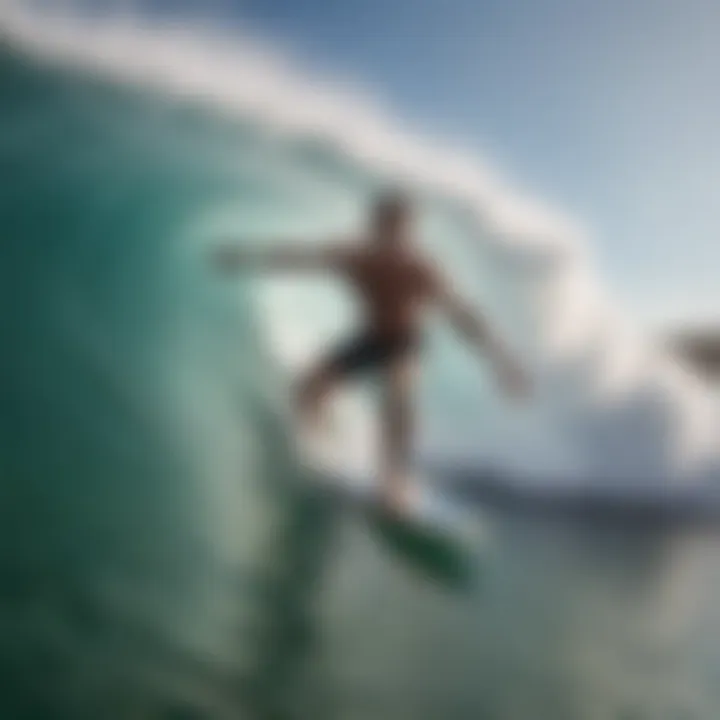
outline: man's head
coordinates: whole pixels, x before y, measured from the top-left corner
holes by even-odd
[[[409,198],[398,191],[384,192],[375,201],[372,211],[373,234],[376,241],[385,244],[401,244],[409,238],[408,228],[412,219],[412,208]]]

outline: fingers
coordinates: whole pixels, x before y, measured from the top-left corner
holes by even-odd
[[[235,270],[239,267],[241,259],[241,255],[237,247],[227,246],[220,246],[212,250],[210,254],[210,262],[218,269],[224,271],[230,271]]]

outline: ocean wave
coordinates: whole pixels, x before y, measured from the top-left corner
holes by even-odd
[[[471,299],[483,304],[532,370],[536,380],[536,394],[528,409],[513,409],[495,395],[488,379],[470,369],[461,351],[441,336],[430,358],[422,395],[424,426],[421,451],[492,461],[522,475],[587,482],[596,477],[642,481],[649,492],[670,482],[706,481],[717,473],[718,410],[706,386],[630,327],[595,271],[586,235],[564,216],[517,192],[481,159],[418,136],[377,101],[313,70],[303,70],[290,55],[250,34],[194,19],[154,21],[128,13],[90,18],[64,11],[50,13],[7,2],[0,11],[2,34],[26,55],[81,72],[101,84],[111,79],[127,88],[150,90],[158,110],[143,117],[143,136],[180,164],[187,183],[210,191],[206,202],[185,208],[178,226],[191,254],[227,232],[249,240],[285,234],[294,239],[321,237],[359,222],[365,200],[381,184],[398,181],[412,186],[424,202],[428,247]],[[295,370],[341,331],[352,316],[352,304],[330,283],[317,287],[285,282],[251,286],[252,301],[262,317],[261,329],[280,363]],[[364,462],[371,456],[367,397],[362,393],[348,409],[347,453]],[[181,126],[205,122],[201,142],[188,142]],[[210,115],[192,116],[191,108],[204,108]]]

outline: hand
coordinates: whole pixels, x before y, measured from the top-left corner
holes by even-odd
[[[414,499],[414,489],[408,476],[399,475],[395,477],[388,477],[381,480],[380,491],[380,507],[391,517],[404,517],[411,510]]]
[[[531,393],[531,383],[529,378],[522,368],[512,361],[506,360],[499,365],[497,370],[499,382],[506,394],[513,399],[518,400],[527,398]]]
[[[211,252],[210,259],[216,269],[229,273],[237,270],[242,264],[243,257],[241,249],[237,246],[230,245],[226,245],[214,248]]]

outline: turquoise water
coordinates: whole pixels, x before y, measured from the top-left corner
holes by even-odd
[[[198,107],[32,62],[5,50],[0,55],[0,390],[3,410],[0,416],[0,657],[2,717],[55,719],[216,718],[493,718],[514,720],[679,719],[718,717],[718,565],[715,536],[487,514],[485,538],[472,549],[478,582],[468,593],[438,584],[411,565],[357,514],[342,512],[307,494],[288,450],[284,412],[288,374],[282,358],[343,328],[352,310],[336,288],[259,288],[247,279],[220,284],[203,264],[204,248],[219,233],[329,232],[357,218],[374,181],[316,143],[283,143],[246,124],[214,117]],[[439,334],[422,391],[426,440],[451,439],[471,424],[491,446],[498,420],[483,376],[473,376],[469,360]],[[300,321],[310,308],[318,311],[309,330]]]

